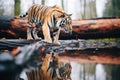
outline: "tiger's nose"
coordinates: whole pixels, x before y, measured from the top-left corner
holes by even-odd
[[[67,25],[63,24],[60,24],[60,27],[65,27]]]

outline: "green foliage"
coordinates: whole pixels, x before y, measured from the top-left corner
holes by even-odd
[[[96,41],[101,40],[106,42],[110,42],[120,40],[120,38],[105,38],[101,39],[88,39],[88,40],[93,42]]]
[[[83,13],[81,15],[82,19],[86,19],[95,18],[97,17],[96,8],[96,0],[89,0],[89,3],[88,0],[80,0],[82,1],[81,4],[83,1]]]
[[[20,14],[20,0],[15,0],[14,11],[14,15],[17,16]]]
[[[43,0],[41,1],[42,5],[45,5],[45,0]]]
[[[111,76],[112,79],[110,80],[119,80],[120,78],[119,74],[120,72],[120,66],[118,65],[103,65],[105,66],[105,70],[108,76]]]
[[[62,4],[62,8],[64,9],[64,2],[65,1],[61,0]]]
[[[104,11],[104,15],[102,16],[109,17],[120,17],[120,7],[119,3],[120,5],[120,0],[108,0],[106,4],[105,10]]]

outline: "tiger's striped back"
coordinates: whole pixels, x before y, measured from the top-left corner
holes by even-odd
[[[28,11],[28,22],[31,23],[37,23],[41,21],[43,24],[47,22],[48,24],[53,21],[51,21],[52,19],[54,14],[55,17],[59,17],[64,11],[63,9],[57,6],[50,6],[38,5],[34,4],[36,5],[31,6]],[[52,25],[51,24],[51,26],[52,26]]]
[[[70,18],[71,15],[69,15],[66,13],[64,11],[61,7],[54,5],[56,6],[47,6],[34,4],[34,5],[31,6],[28,10],[26,15],[28,15],[28,23],[30,24],[27,30],[27,34],[28,38],[26,39],[40,39],[37,34],[39,32],[39,28],[41,27],[43,32],[44,39],[45,41],[50,43],[55,42],[57,44],[59,43],[58,38],[59,40],[59,30],[58,33],[54,35],[57,37],[51,37],[52,34],[50,34],[50,29],[52,29],[52,31],[56,31],[61,29],[59,28],[63,28],[69,32],[73,31],[72,30],[71,16]],[[65,16],[62,16],[63,15]]]

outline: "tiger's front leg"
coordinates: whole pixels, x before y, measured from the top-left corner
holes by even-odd
[[[61,28],[60,27],[56,34],[54,38],[54,43],[56,44],[60,44],[59,40],[60,32]]]
[[[52,40],[50,34],[50,30],[47,24],[43,24],[42,29],[44,37],[44,40],[47,42],[52,43]]]

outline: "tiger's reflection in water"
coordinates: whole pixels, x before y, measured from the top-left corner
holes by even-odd
[[[59,55],[57,54],[54,55],[50,54],[46,54],[45,58],[44,59],[41,67],[37,68],[36,69],[29,72],[26,72],[26,73],[28,80],[71,80],[71,76],[70,78],[72,68],[70,63],[66,63],[62,65],[60,64],[59,59]]]

